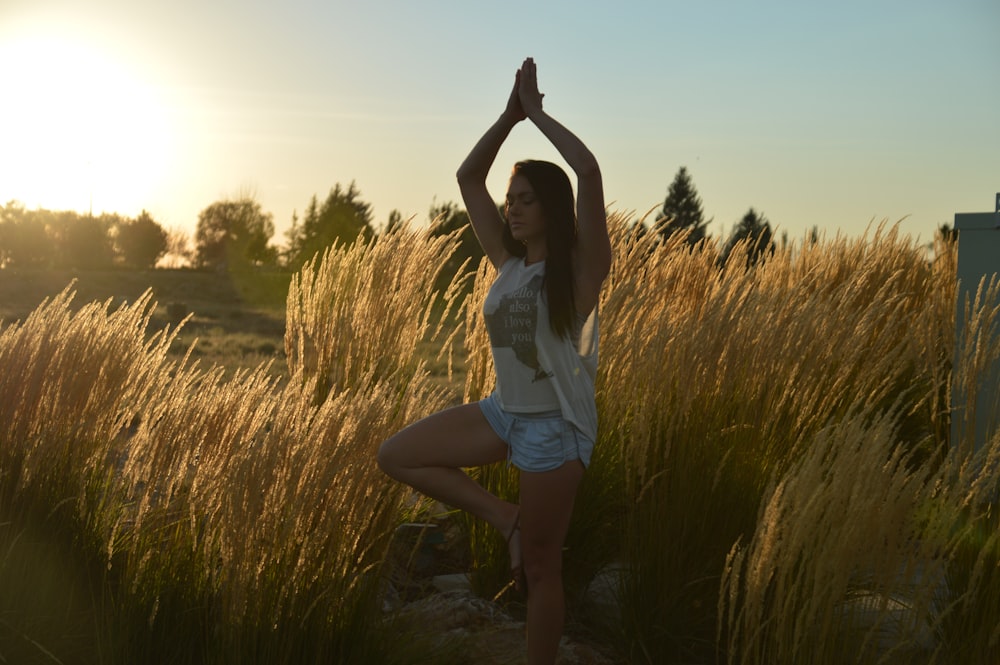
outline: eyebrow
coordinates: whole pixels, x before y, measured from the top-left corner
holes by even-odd
[[[516,199],[519,199],[523,201],[535,198],[534,192],[530,191],[524,191],[526,192],[514,193],[507,192],[505,199],[506,202],[510,202]]]

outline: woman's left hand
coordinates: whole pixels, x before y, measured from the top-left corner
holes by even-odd
[[[542,100],[544,95],[538,91],[536,65],[531,57],[525,59],[520,71],[520,79],[518,93],[521,106],[526,115],[530,117],[534,111],[542,111]]]

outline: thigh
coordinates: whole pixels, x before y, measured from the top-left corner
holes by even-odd
[[[397,464],[404,467],[418,467],[437,466],[457,468],[479,466],[504,460],[508,457],[508,446],[496,433],[486,419],[477,403],[469,403],[443,410],[420,420],[403,429],[382,444],[380,455],[389,457]]]

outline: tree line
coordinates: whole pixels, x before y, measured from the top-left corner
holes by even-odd
[[[317,253],[336,243],[351,243],[359,237],[370,239],[376,235],[371,203],[364,201],[354,181],[346,186],[337,183],[322,200],[314,194],[301,216],[294,212],[283,246],[272,243],[275,229],[272,213],[264,211],[253,195],[245,194],[215,202],[200,211],[193,240],[180,230],[167,231],[145,210],[133,219],[114,214],[86,215],[68,211],[28,210],[15,200],[0,208],[0,268],[42,268],[97,269],[120,266],[147,270],[163,264],[164,257],[172,257],[173,263],[214,270],[280,269],[298,270]],[[668,187],[667,196],[651,227],[633,221],[634,233],[657,233],[664,243],[676,233],[684,233],[684,242],[692,247],[709,239],[702,204],[687,168],[682,166]],[[466,259],[476,266],[483,255],[469,222],[467,212],[452,202],[432,203],[429,212],[433,234],[459,233],[459,248],[444,274],[453,274]],[[748,241],[747,263],[755,263],[775,250],[770,222],[751,207],[722,245],[721,255],[724,262],[739,242]],[[391,233],[405,224],[401,214],[393,210],[380,233]]]
[[[13,201],[0,208],[0,268],[49,268],[96,269],[119,265],[132,268],[148,268],[154,266],[176,240],[145,211],[135,218],[126,218],[116,214],[84,215],[71,211],[28,210],[18,202]]]

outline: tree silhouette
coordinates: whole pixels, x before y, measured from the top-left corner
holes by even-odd
[[[73,211],[45,212],[47,230],[55,244],[56,267],[93,270],[109,268],[113,265],[115,256],[111,235],[111,231],[122,219],[116,215],[103,214],[99,217],[85,216]]]
[[[168,246],[168,233],[152,217],[147,211],[143,210],[136,219],[123,221],[117,228],[116,245],[118,253],[125,266],[142,269],[153,268],[161,257],[166,253]]]
[[[349,243],[357,239],[359,235],[369,238],[373,236],[371,204],[360,200],[360,192],[353,181],[346,189],[338,183],[332,188],[321,206],[314,194],[301,222],[293,216],[292,225],[286,233],[288,244],[286,255],[286,262],[291,269],[297,270],[317,253],[338,242]]]
[[[667,197],[654,225],[664,241],[679,231],[690,231],[685,241],[693,247],[707,236],[702,204],[686,167],[682,166],[669,186]]]
[[[51,265],[54,259],[54,245],[49,239],[45,224],[39,220],[37,212],[29,212],[18,201],[11,201],[0,209],[0,267],[32,268]]]
[[[773,254],[775,250],[772,231],[769,221],[763,215],[759,214],[751,207],[738,223],[729,237],[722,251],[720,262],[724,264],[728,263],[730,256],[736,251],[745,252],[745,264],[747,268],[752,267],[764,258]]]
[[[245,196],[237,200],[221,201],[212,204],[199,213],[196,231],[196,264],[203,268],[226,269],[243,269],[249,267],[276,263],[276,250],[268,244],[274,233],[273,216],[269,213],[264,213],[259,203],[252,198]]]

